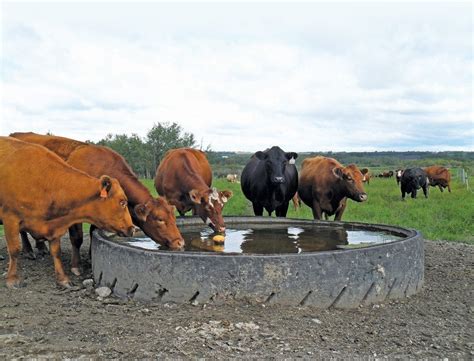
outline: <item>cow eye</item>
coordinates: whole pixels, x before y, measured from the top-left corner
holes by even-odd
[[[126,208],[127,206],[127,201],[123,200],[121,202],[120,200],[120,205],[122,208]]]

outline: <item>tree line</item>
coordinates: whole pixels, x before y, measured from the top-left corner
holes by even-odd
[[[183,147],[197,148],[197,141],[193,134],[185,131],[179,124],[166,122],[155,124],[147,133],[146,137],[142,138],[136,134],[122,134],[116,135],[110,134],[95,144],[108,146],[123,156],[140,178],[153,178],[160,161],[168,150]],[[392,151],[358,152],[330,152],[300,152],[295,164],[299,167],[304,158],[319,155],[334,158],[345,165],[355,162],[359,167],[378,168],[385,167],[389,169],[403,168],[411,166],[426,166],[435,164],[450,167],[462,167],[471,171],[474,171],[474,152],[453,151],[437,152],[411,151],[398,152]],[[225,151],[212,151],[208,145],[205,150],[215,176],[222,177],[230,173],[240,174],[245,165],[253,153]],[[288,152],[292,149],[283,149]]]
[[[146,137],[142,138],[133,132],[131,135],[123,134],[109,134],[103,139],[95,144],[106,146],[111,148],[123,156],[134,171],[140,178],[153,178],[157,167],[160,161],[169,149],[184,147],[196,147],[196,141],[195,136],[191,133],[184,131],[181,126],[176,123],[171,123],[166,122],[162,123],[156,123],[147,133]]]

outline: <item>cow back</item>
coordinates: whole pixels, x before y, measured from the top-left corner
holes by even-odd
[[[212,171],[204,152],[190,148],[181,148],[168,151],[158,167],[155,177],[155,187],[160,195],[166,196],[174,192],[187,193],[193,189],[206,189],[210,187],[212,183]]]

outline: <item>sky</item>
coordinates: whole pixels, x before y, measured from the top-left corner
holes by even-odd
[[[47,132],[76,139],[97,141],[109,134],[137,134],[143,138],[156,122],[177,122],[185,131],[193,133],[199,142],[217,151],[255,151],[278,145],[286,151],[337,151],[474,150],[473,73],[473,6],[471,2],[362,2],[340,3],[331,2],[275,3],[269,2],[211,3],[132,2],[32,3],[1,1],[0,87],[1,92],[0,136],[16,131]]]

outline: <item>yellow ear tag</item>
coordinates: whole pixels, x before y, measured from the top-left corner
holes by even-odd
[[[107,192],[105,188],[103,188],[100,193],[100,197],[103,198],[107,198]]]

